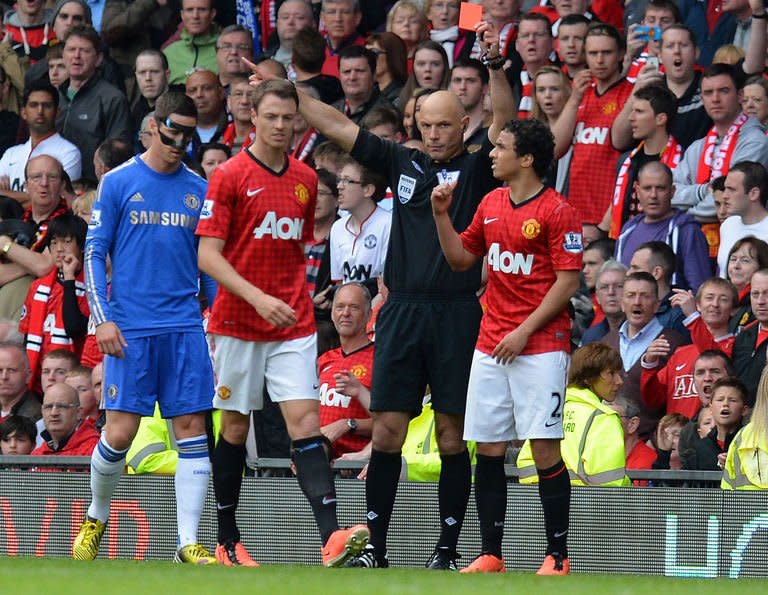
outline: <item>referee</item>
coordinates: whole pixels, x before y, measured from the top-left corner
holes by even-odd
[[[433,188],[441,183],[457,182],[450,217],[455,228],[462,231],[470,223],[480,199],[498,184],[491,172],[489,153],[502,126],[515,115],[516,106],[502,68],[503,58],[499,56],[498,33],[490,23],[480,23],[477,31],[490,73],[490,86],[494,119],[481,149],[469,154],[464,147],[463,134],[470,121],[457,97],[448,91],[436,91],[422,105],[419,124],[427,154],[378,138],[363,130],[338,111],[301,92],[300,111],[310,125],[349,152],[361,164],[386,176],[395,196],[390,241],[383,275],[391,295],[379,314],[372,389],[373,445],[366,484],[367,520],[370,531],[370,545],[345,565],[356,567],[387,567],[386,540],[401,468],[401,451],[410,418],[419,412],[427,384],[431,387],[439,450],[442,461],[439,489],[441,532],[436,548],[425,566],[434,569],[456,570],[456,547],[470,492],[470,459],[462,436],[468,376],[481,313],[476,294],[480,284],[480,264],[463,273],[453,273],[443,257],[431,212],[430,197]]]

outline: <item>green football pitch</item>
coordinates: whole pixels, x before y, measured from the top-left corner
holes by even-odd
[[[276,595],[281,594],[366,595],[395,594],[444,595],[455,593],[462,595],[538,595],[557,594],[621,595],[658,593],[662,595],[718,593],[732,595],[743,593],[758,594],[765,592],[765,581],[742,579],[689,580],[647,576],[571,574],[567,577],[537,577],[527,573],[508,573],[504,575],[463,575],[411,569],[365,570],[347,570],[300,566],[264,566],[260,568],[190,567],[164,562],[105,561],[79,562],[63,559],[7,558],[0,558],[0,591],[3,595],[38,594],[54,595],[121,594],[151,595],[156,594],[183,595],[198,593],[228,595],[243,593]]]

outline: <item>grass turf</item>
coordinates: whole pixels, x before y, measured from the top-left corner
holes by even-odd
[[[265,566],[258,568],[191,567],[156,561],[99,560],[92,562],[78,562],[66,559],[16,558],[0,557],[0,593],[14,595],[46,593],[52,595],[168,594],[219,593],[229,595],[244,593],[345,595],[349,593],[369,595],[390,594],[440,594],[459,593],[463,595],[485,594],[500,595],[524,593],[539,595],[556,594],[623,595],[638,594],[647,595],[655,590],[666,595],[716,593],[764,593],[765,582],[754,579],[730,580],[726,579],[698,580],[646,576],[573,574],[568,577],[537,577],[528,573],[508,573],[504,575],[466,575],[410,569],[368,570],[342,570],[303,566]]]

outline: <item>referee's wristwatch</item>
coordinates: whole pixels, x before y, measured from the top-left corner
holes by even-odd
[[[9,251],[13,244],[13,241],[9,240],[3,245],[2,249],[2,253],[3,255],[7,255]]]
[[[352,418],[348,418],[347,421],[347,426],[349,430],[349,433],[354,433],[357,431],[358,427],[358,423],[356,419]]]

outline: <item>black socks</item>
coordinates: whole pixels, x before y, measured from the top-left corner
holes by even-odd
[[[218,534],[218,543],[224,544],[227,540],[240,541],[240,535],[236,522],[235,514],[239,499],[246,454],[246,449],[244,445],[233,445],[220,436],[213,450],[212,461],[214,490],[217,504]]]
[[[293,441],[293,458],[296,468],[298,482],[312,509],[323,545],[327,542],[331,534],[339,528],[336,511],[336,495],[332,472],[324,445],[325,441],[321,435]]]
[[[366,483],[367,522],[370,532],[370,543],[373,547],[377,556],[383,556],[386,552],[386,539],[394,504],[401,468],[401,453],[386,453],[373,449],[371,455]]]
[[[487,456],[478,454],[475,472],[475,498],[481,533],[482,547],[481,552],[491,554],[502,559],[502,544],[507,503],[507,482],[504,466],[505,456]]]
[[[451,455],[441,455],[441,470],[438,487],[441,531],[437,547],[445,547],[452,551],[456,550],[459,536],[463,523],[471,489],[471,465],[468,451],[466,449],[459,453]]]
[[[569,474],[564,462],[560,460],[557,464],[547,469],[537,469],[539,480],[539,492],[545,520],[545,528],[548,546],[547,554],[560,554],[563,558],[567,558],[567,537],[568,531],[571,488]]]

